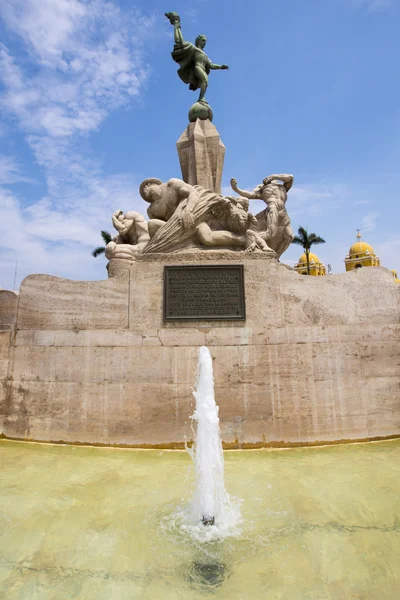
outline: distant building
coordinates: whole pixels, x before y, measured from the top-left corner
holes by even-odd
[[[310,274],[312,276],[322,276],[326,275],[326,268],[324,264],[320,260],[316,254],[309,252]],[[307,262],[306,255],[304,252],[299,259],[298,263],[294,266],[294,270],[301,274],[307,275]]]
[[[400,279],[398,279],[398,274],[396,270],[391,270],[391,271],[396,283],[400,283]]]
[[[345,262],[346,271],[350,271],[361,267],[380,266],[380,261],[372,246],[361,240],[361,235],[358,231],[357,240],[350,248],[348,254],[345,258],[344,262]]]
[[[361,239],[362,237],[358,229],[356,242],[350,248],[344,260],[346,271],[351,271],[355,269],[363,267],[380,266],[380,259],[376,254],[372,246]],[[329,264],[327,269],[316,254],[309,252],[310,272],[310,276],[323,276],[332,272]],[[307,275],[307,268],[306,255],[304,252],[299,259],[297,264],[294,265],[294,270],[303,275]],[[400,283],[396,269],[391,271],[396,283]]]

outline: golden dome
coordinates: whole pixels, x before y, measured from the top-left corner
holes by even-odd
[[[316,254],[310,252],[309,255],[309,261],[310,263],[313,261],[320,264],[321,262],[319,258]],[[301,264],[306,264],[307,261],[305,252],[303,253],[299,259],[298,263]]]
[[[349,257],[358,256],[362,256],[367,254],[376,255],[372,246],[365,242],[361,241],[361,235],[359,232],[357,235],[357,241],[350,247],[349,252]]]
[[[358,229],[357,240],[350,248],[348,254],[345,258],[346,271],[350,271],[361,267],[380,266],[380,261],[372,246],[361,240],[361,235]]]

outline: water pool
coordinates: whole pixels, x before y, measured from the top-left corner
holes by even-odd
[[[8,600],[100,600],[149,599],[153,600],[213,598],[217,599],[276,600],[378,600],[400,599],[400,441],[273,451],[225,451],[225,476],[228,493],[242,499],[240,534],[203,544],[181,528],[175,512],[190,499],[193,488],[193,473],[189,456],[184,451],[151,451],[47,445],[2,441],[0,447],[0,596]]]

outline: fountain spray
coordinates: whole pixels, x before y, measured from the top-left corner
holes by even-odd
[[[199,348],[199,358],[197,372],[196,388],[193,394],[196,401],[196,408],[191,418],[196,425],[195,434],[195,442],[192,454],[195,467],[196,484],[193,502],[194,516],[206,526],[213,526],[222,520],[224,510],[230,503],[230,499],[225,489],[224,482],[224,460],[219,425],[218,407],[215,402],[212,363],[212,358],[206,346]]]

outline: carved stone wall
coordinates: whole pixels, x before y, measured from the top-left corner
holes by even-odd
[[[80,282],[33,274],[22,282],[15,336],[6,331],[2,348],[7,356],[8,375],[3,368],[3,433],[10,438],[112,444],[176,446],[191,436],[189,415],[193,412],[192,390],[199,346],[208,345],[213,358],[216,393],[224,442],[233,445],[310,443],[400,435],[400,288],[386,268],[371,268],[320,278],[302,277],[281,264],[255,253],[240,261],[230,253],[194,254],[145,257],[131,264],[126,261],[111,261],[109,281]],[[220,322],[162,323],[162,276],[164,264],[205,264],[211,262],[244,264],[247,322]]]

